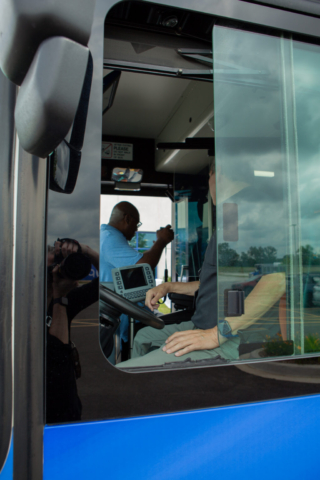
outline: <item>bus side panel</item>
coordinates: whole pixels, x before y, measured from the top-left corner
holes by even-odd
[[[0,189],[1,206],[0,211],[0,282],[1,288],[0,311],[0,472],[7,458],[10,445],[13,420],[12,404],[13,400],[12,336],[12,281],[13,247],[14,189],[15,136],[14,125],[14,111],[16,95],[16,87],[0,72],[0,176],[1,180]]]
[[[0,473],[0,480],[11,480],[13,477],[13,435],[11,438],[10,448],[4,465]]]
[[[44,480],[85,479],[89,478],[120,480],[127,478],[140,480],[144,479],[153,480],[166,478],[172,480],[190,479],[212,480],[212,478],[222,478],[226,480],[237,478],[258,478],[264,480],[287,478],[314,478],[318,455],[318,443],[320,395],[315,395],[298,398],[198,411],[138,418],[46,427],[44,434]]]

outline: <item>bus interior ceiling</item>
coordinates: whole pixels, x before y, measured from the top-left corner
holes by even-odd
[[[112,72],[121,71],[118,85],[112,105],[103,115],[102,142],[110,142],[129,143],[133,145],[133,159],[129,161],[109,159],[102,159],[102,194],[117,194],[111,181],[113,167],[143,169],[143,184],[150,184],[142,187],[139,192],[125,192],[129,195],[150,196],[163,196],[168,195],[172,197],[174,189],[174,173],[177,181],[180,174],[187,175],[191,186],[198,175],[207,175],[209,159],[207,149],[188,150],[184,149],[156,148],[159,143],[185,142],[186,138],[200,137],[213,138],[213,99],[212,76],[206,74],[204,78],[199,79],[195,77],[184,78],[172,72],[175,67],[190,67],[197,70],[202,69],[201,63],[181,57],[177,50],[181,47],[196,48],[212,46],[206,42],[155,32],[142,31],[113,25],[106,25],[104,51],[104,78]],[[107,91],[106,96],[111,94]]]

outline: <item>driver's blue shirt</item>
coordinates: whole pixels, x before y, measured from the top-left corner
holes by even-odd
[[[131,247],[123,234],[115,228],[106,224],[102,224],[100,232],[100,271],[99,273],[100,281],[105,282],[113,282],[112,273],[111,274],[112,269],[136,264],[143,256],[143,254],[139,253]],[[128,317],[125,315],[121,315],[120,334],[121,339],[126,342],[128,341]]]

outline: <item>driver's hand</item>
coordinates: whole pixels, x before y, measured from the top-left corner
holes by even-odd
[[[158,303],[159,299],[167,295],[169,291],[170,282],[166,283],[164,283],[154,288],[149,290],[146,295],[145,304],[151,311],[153,311],[158,308],[159,308],[159,304]]]
[[[219,347],[218,332],[217,327],[214,328],[206,330],[191,330],[176,332],[172,335],[166,340],[166,344],[162,350],[169,354],[174,352],[176,357],[179,357],[193,351],[202,350],[210,350]]]

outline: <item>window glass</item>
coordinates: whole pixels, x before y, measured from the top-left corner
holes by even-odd
[[[303,327],[300,341],[301,353],[309,353],[320,352],[320,259],[319,238],[320,230],[319,217],[320,211],[318,186],[320,173],[319,156],[319,138],[318,133],[320,125],[320,89],[318,80],[320,72],[319,60],[320,50],[318,46],[307,45],[297,42],[293,42],[293,75],[295,90],[295,97],[296,119],[298,164],[301,234],[294,240],[299,243],[294,253],[299,256],[302,267],[302,289],[301,314]]]
[[[175,174],[175,181],[175,256],[176,280],[184,282],[199,280],[200,272],[209,240],[212,234],[213,222],[213,211],[211,198],[208,189],[208,176],[209,168],[205,167],[198,175],[191,175]],[[194,152],[195,162],[197,157],[198,152]]]
[[[316,191],[319,173],[317,158],[319,147],[318,131],[319,127],[319,88],[317,83],[319,47],[305,45],[292,40],[215,26],[213,35],[214,41],[215,166],[216,205],[217,213],[216,250],[218,270],[218,327],[220,347],[226,359],[255,359],[296,355],[319,351],[318,342],[319,312],[317,308],[318,268],[317,218],[319,214]]]
[[[101,55],[102,36],[93,35],[89,44],[97,70],[93,76],[81,165],[76,187],[69,196],[50,190],[48,194],[47,238],[46,353],[46,421],[56,423],[136,416],[200,409],[318,392],[318,386],[285,382],[250,377],[225,363],[239,361],[234,348],[221,349],[211,332],[217,333],[217,319],[223,319],[225,285],[233,287],[247,280],[243,288],[247,299],[262,279],[277,273],[286,275],[285,292],[273,309],[278,313],[278,321],[266,318],[262,327],[274,341],[270,327],[279,325],[285,351],[308,352],[305,336],[316,333],[318,282],[316,229],[311,219],[317,216],[316,197],[310,185],[316,185],[317,125],[317,86],[313,79],[317,74],[317,49],[277,38],[228,30],[228,37],[215,37],[215,106],[213,100],[213,52],[210,38],[214,17],[181,10],[183,31],[163,27],[159,22],[149,23],[149,12],[161,17],[158,7],[147,2],[121,2],[115,6],[119,16],[106,18],[103,59]],[[248,198],[231,190],[229,183],[218,183],[218,197],[225,195],[222,206],[215,207],[210,173],[214,158],[215,135],[217,173],[250,185],[250,162],[257,161],[253,183],[258,198],[268,198],[261,206],[262,213],[247,209],[245,217],[254,227],[249,233],[243,217],[243,206],[248,206]],[[157,311],[145,317],[144,301],[153,274],[156,287],[175,282],[176,291],[182,289],[187,295],[170,300],[168,292],[160,297]],[[171,224],[176,238],[165,245],[161,242],[161,256],[153,261],[143,257],[152,249],[162,228]],[[193,350],[163,351],[169,337],[180,334],[192,342]],[[112,172],[116,169],[144,171],[140,184],[131,184],[129,175],[116,183]],[[256,352],[267,339],[253,340],[245,335],[253,331],[243,328],[240,357],[244,358],[244,346]],[[108,78],[118,82],[107,110],[103,107],[102,89]],[[122,278],[134,310],[125,310],[123,294],[114,302],[114,290]],[[74,280],[66,266],[76,254],[82,254],[75,267],[85,264],[89,267]],[[130,202],[135,209],[122,210],[109,226],[114,207],[121,202]],[[302,161],[313,164],[308,179]],[[112,270],[127,267],[127,271],[113,278]],[[156,267],[142,272],[141,261]],[[141,9],[149,11],[142,22]],[[275,176],[261,176],[261,172],[271,172]],[[230,120],[233,128],[223,132]],[[313,344],[317,349],[317,337],[311,337]],[[206,343],[209,334],[215,343]],[[211,241],[218,238],[219,248]],[[232,338],[225,345],[233,347]],[[181,56],[180,49],[190,52]],[[218,262],[213,258],[218,249]],[[237,193],[239,198],[227,199]]]

